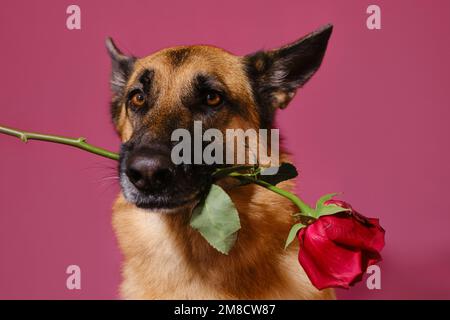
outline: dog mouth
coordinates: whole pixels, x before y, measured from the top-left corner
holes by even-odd
[[[188,195],[182,197],[152,196],[140,197],[137,199],[127,199],[139,208],[148,210],[153,211],[175,211],[178,209],[187,208],[191,207],[192,208],[196,206],[202,198],[202,192],[198,191],[198,192]]]
[[[120,173],[120,181],[122,193],[127,201],[142,209],[159,212],[173,212],[180,211],[184,208],[189,208],[193,209],[203,198],[210,187],[212,182],[211,180],[201,176],[196,178],[192,177],[184,177],[169,186],[166,186],[156,190],[148,190],[150,191],[138,190],[125,173]]]
[[[126,200],[140,208],[156,211],[173,210],[184,207],[193,206],[199,202],[211,185],[212,181],[212,173],[214,169],[211,165],[181,163],[176,165],[172,158],[169,146],[158,144],[150,144],[138,147],[128,143],[123,145],[120,156],[119,175],[122,192]]]

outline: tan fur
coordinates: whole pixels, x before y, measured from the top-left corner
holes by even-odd
[[[200,234],[189,226],[191,208],[182,208],[176,213],[152,212],[138,208],[119,195],[114,205],[113,225],[124,260],[122,269],[123,281],[120,287],[121,297],[129,299],[333,299],[335,293],[331,290],[319,291],[312,286],[297,260],[298,248],[295,244],[285,251],[284,244],[293,221],[291,214],[296,212],[296,208],[290,201],[259,186],[251,185],[235,188],[231,179],[224,179],[218,183],[229,193],[239,212],[242,226],[236,243],[229,255],[224,255],[212,248]],[[181,108],[175,112],[172,108],[179,103],[178,98],[179,92],[185,90],[193,74],[199,70],[214,73],[243,104],[247,106],[246,116],[227,118],[226,114],[220,118],[224,121],[218,129],[233,128],[259,128],[259,120],[251,89],[242,66],[242,59],[215,47],[197,46],[166,49],[137,61],[134,72],[129,80],[129,84],[136,80],[137,75],[145,68],[156,70],[155,75],[160,99],[152,111],[151,119],[153,131],[167,124],[168,114],[175,113],[180,117],[186,116]],[[124,142],[132,136],[133,125],[123,110],[116,126]],[[173,50],[188,49],[189,55],[181,56],[182,66],[173,65],[170,58]],[[281,183],[282,188],[293,189],[293,181]],[[281,156],[288,161],[286,154]]]
[[[228,255],[223,255],[214,249],[194,230],[189,225],[189,214],[178,213],[164,214],[140,209],[126,202],[120,195],[114,206],[113,225],[124,259],[122,272],[124,280],[119,288],[122,298],[137,299],[334,299],[334,292],[330,290],[319,291],[313,287],[298,262],[297,258],[298,248],[295,244],[287,250],[282,249],[292,222],[291,213],[295,212],[295,207],[287,200],[255,184],[227,190],[238,208],[242,226],[235,246]],[[284,182],[280,186],[288,190],[292,188],[292,182]]]

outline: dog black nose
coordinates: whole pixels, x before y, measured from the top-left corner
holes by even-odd
[[[162,190],[172,182],[174,175],[173,164],[171,161],[170,157],[160,153],[156,153],[149,151],[144,151],[142,152],[135,152],[129,156],[126,166],[126,174],[133,185],[141,191],[153,192]]]

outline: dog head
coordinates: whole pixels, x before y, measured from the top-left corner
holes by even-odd
[[[224,50],[209,46],[182,46],[165,49],[143,58],[124,55],[111,40],[107,39],[107,48],[112,60],[111,86],[113,94],[111,106],[112,119],[122,141],[119,170],[122,189],[127,200],[142,208],[171,210],[195,203],[210,186],[210,177],[214,166],[187,164],[175,165],[171,159],[171,153],[174,143],[171,139],[173,131],[181,128],[192,131],[195,121],[202,121],[203,130],[215,128],[223,132],[229,128],[249,129],[270,128],[277,109],[286,107],[295,95],[297,89],[305,84],[320,67],[332,29],[330,24],[293,43],[274,50],[257,52],[246,56],[236,56]]]

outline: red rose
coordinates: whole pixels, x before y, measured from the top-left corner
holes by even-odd
[[[314,286],[321,290],[330,287],[340,287],[347,288],[362,279],[363,274],[369,266],[381,261],[380,252],[384,246],[384,230],[379,224],[378,219],[366,218],[357,212],[347,203],[337,200],[328,200],[324,205],[335,205],[351,210],[329,215],[323,215],[310,225],[301,229],[298,234],[300,244],[299,261]]]

